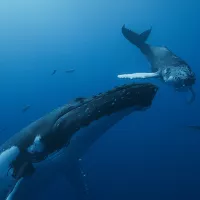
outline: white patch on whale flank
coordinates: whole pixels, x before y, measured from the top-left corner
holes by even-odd
[[[44,146],[42,142],[41,141],[41,136],[39,135],[37,135],[34,140],[33,144],[32,145],[28,147],[27,151],[32,154],[35,153],[39,153],[43,151],[44,150]]]
[[[12,200],[15,193],[19,187],[20,183],[22,182],[23,178],[22,178],[18,181],[17,182],[13,189],[6,199],[7,200]]]

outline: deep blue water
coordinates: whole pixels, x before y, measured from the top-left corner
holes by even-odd
[[[123,0],[111,1],[87,0],[83,1],[73,0],[64,1],[40,0],[1,0],[0,5],[0,116],[0,128],[7,127],[5,131],[1,132],[0,139],[2,143],[13,134],[33,121],[55,108],[68,102],[78,96],[88,96],[108,90],[117,85],[132,82],[128,80],[117,80],[117,73],[131,73],[139,71],[148,71],[149,67],[146,60],[139,50],[125,40],[121,33],[123,23],[137,32],[142,32],[152,26],[152,32],[147,42],[154,45],[165,45],[182,58],[191,66],[197,77],[197,81],[194,88],[197,94],[196,101],[190,105],[186,104],[187,93],[177,93],[171,88],[154,79],[150,82],[157,84],[160,88],[151,108],[144,112],[136,112],[125,118],[104,135],[90,150],[84,157],[82,163],[87,176],[90,193],[95,200],[110,199],[160,200],[179,199],[195,200],[200,198],[200,132],[187,129],[187,125],[200,125],[199,117],[200,109],[199,104],[200,90],[198,86],[200,74],[199,67],[199,50],[200,40],[199,15],[200,2],[195,0],[188,1],[178,0]],[[61,182],[52,186],[48,199],[75,199],[72,189]],[[31,105],[31,109],[24,113],[20,110],[27,104]],[[66,75],[65,70],[73,68],[77,70],[73,73]],[[56,68],[57,72],[53,77],[51,72]]]

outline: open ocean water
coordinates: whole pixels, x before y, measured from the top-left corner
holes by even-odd
[[[140,33],[152,27],[152,31],[148,39],[149,44],[166,46],[189,64],[196,75],[196,83],[194,87],[196,94],[196,99],[191,105],[186,103],[189,93],[177,93],[170,87],[157,80],[139,80],[134,82],[152,82],[158,86],[159,90],[150,109],[143,112],[134,112],[114,126],[96,142],[82,159],[81,165],[86,175],[89,194],[92,200],[123,200],[200,200],[200,130],[194,130],[186,127],[190,125],[200,125],[200,91],[199,86],[200,72],[199,67],[200,1],[194,0],[189,1],[185,0],[86,0],[0,0],[0,7],[0,140],[1,144],[11,136],[33,121],[61,105],[65,104],[77,97],[82,96],[88,97],[111,89],[116,86],[133,82],[133,80],[118,79],[117,75],[123,73],[146,72],[150,70],[147,60],[137,48],[129,43],[122,35],[121,29],[124,23],[134,31]],[[55,180],[52,173],[52,185],[40,194],[38,199],[59,200],[76,200],[76,191],[65,179]],[[75,72],[65,72],[74,68]]]

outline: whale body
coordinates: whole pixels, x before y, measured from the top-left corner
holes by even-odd
[[[148,83],[143,84],[132,84],[120,86],[108,91],[89,98],[77,98],[71,103],[58,108],[47,114],[29,125],[14,135],[0,147],[0,200],[14,200],[39,199],[40,192],[45,191],[45,188],[58,177],[64,175],[69,181],[78,191],[78,195],[85,195],[86,189],[86,185],[82,179],[83,177],[81,169],[79,166],[80,160],[92,145],[96,141],[110,128],[126,116],[136,110],[138,111],[146,109],[150,107],[158,89],[155,85]]]
[[[126,74],[122,74],[118,75],[118,78],[139,79],[155,78],[159,78],[163,82],[170,85],[174,87],[176,91],[184,92],[187,91],[191,91],[192,97],[189,102],[193,102],[195,99],[195,93],[192,87],[195,83],[196,79],[195,75],[190,66],[181,58],[175,54],[165,46],[152,46],[146,42],[152,30],[152,28],[149,29],[140,34],[137,33],[127,28],[123,25],[122,29],[122,33],[125,38],[131,43],[138,47],[143,54],[144,54],[151,66],[151,72],[146,72]]]

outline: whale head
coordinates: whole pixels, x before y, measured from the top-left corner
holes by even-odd
[[[196,96],[196,95],[192,87],[195,84],[196,80],[195,74],[193,73],[188,65],[184,64],[183,65],[175,66],[170,66],[166,67],[161,70],[161,76],[164,82],[174,87],[176,91],[181,92],[191,92],[192,95],[188,103],[192,103],[195,100]]]
[[[165,82],[169,84],[174,86],[176,90],[181,91],[185,91],[189,88],[193,86],[195,83],[196,79],[195,75],[187,65],[181,65],[179,66],[174,67],[169,66],[164,68],[161,72],[161,75],[164,81]]]

